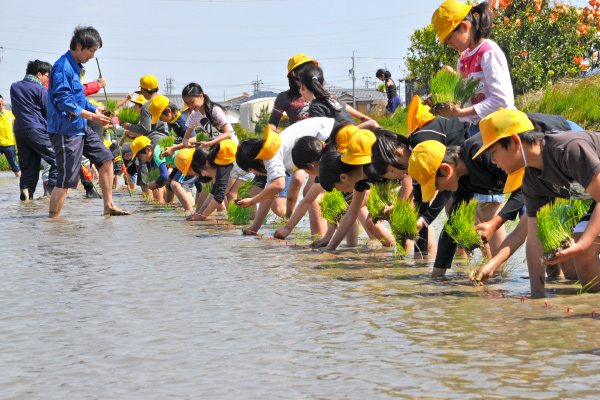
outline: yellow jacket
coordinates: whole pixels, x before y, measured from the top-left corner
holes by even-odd
[[[5,109],[0,115],[0,146],[10,146],[15,145],[15,141],[13,132],[14,118],[15,118],[11,111]]]

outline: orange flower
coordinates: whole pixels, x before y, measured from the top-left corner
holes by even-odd
[[[592,54],[591,58],[593,59],[597,59],[598,55],[598,52],[596,51]]]
[[[508,17],[504,17],[504,24],[508,26],[509,24],[509,19]]]
[[[540,12],[541,8],[540,5],[536,5],[535,10],[535,12]]]
[[[581,14],[581,10],[576,10],[576,12],[575,12],[577,16],[580,16]],[[587,16],[587,13],[586,14]]]
[[[521,25],[521,21],[518,17],[515,22],[516,26],[520,26]]]
[[[596,0],[591,0],[587,3],[591,4],[589,5],[593,7],[596,5]]]
[[[530,54],[528,52],[524,52],[522,53],[523,57],[526,57]]]
[[[553,13],[551,18],[553,22],[556,21],[557,17],[557,14],[555,13]]]
[[[588,7],[584,7],[583,10],[584,14],[587,15],[589,14],[590,10]],[[578,17],[581,13],[577,13]]]
[[[595,15],[591,14],[587,16],[587,18],[589,22],[593,22],[594,18],[594,16]]]
[[[574,64],[579,64],[583,61],[583,57],[581,56],[577,57],[576,55],[573,59]]]
[[[499,8],[505,9],[506,8],[510,5],[510,0],[499,0]]]

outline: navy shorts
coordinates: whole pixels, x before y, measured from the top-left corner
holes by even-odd
[[[388,102],[386,108],[387,111],[394,113],[399,106],[400,106],[401,102],[400,98],[398,96],[392,99],[388,99]]]
[[[55,151],[55,156],[58,176],[56,187],[63,188],[76,188],[78,182],[82,156],[85,155],[98,169],[105,163],[113,160],[113,154],[104,144],[100,139],[96,133],[90,134],[72,136],[49,133],[51,143]]]

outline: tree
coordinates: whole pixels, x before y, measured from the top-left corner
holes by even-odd
[[[495,0],[492,3],[494,25],[491,37],[500,47],[506,56],[513,83],[513,88],[516,95],[541,88],[548,84],[564,78],[582,76],[588,71],[599,67],[598,54],[600,39],[598,32],[600,25],[600,0],[590,0],[590,7],[580,8],[563,4],[550,5],[548,0],[499,0],[497,7]],[[444,65],[455,67],[458,53],[446,46],[441,46],[431,25],[425,28],[416,30],[412,37],[406,64],[411,76],[428,83],[432,75]]]
[[[261,107],[257,120],[251,119],[252,123],[254,123],[255,125],[254,133],[263,133],[266,129],[270,116],[270,110],[267,104],[266,106]]]

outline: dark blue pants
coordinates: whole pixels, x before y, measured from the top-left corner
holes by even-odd
[[[30,197],[35,190],[39,179],[41,159],[44,159],[51,167],[49,172],[48,185],[52,186],[56,186],[57,176],[57,170],[55,160],[55,153],[49,138],[49,134],[45,130],[39,129],[26,129],[24,130],[14,131],[18,152],[19,164],[21,168],[20,189],[28,188]]]
[[[2,154],[3,155],[5,156],[8,163],[12,171],[16,173],[20,170],[20,168],[17,162],[16,149],[14,145],[11,146],[0,146],[0,158]]]

